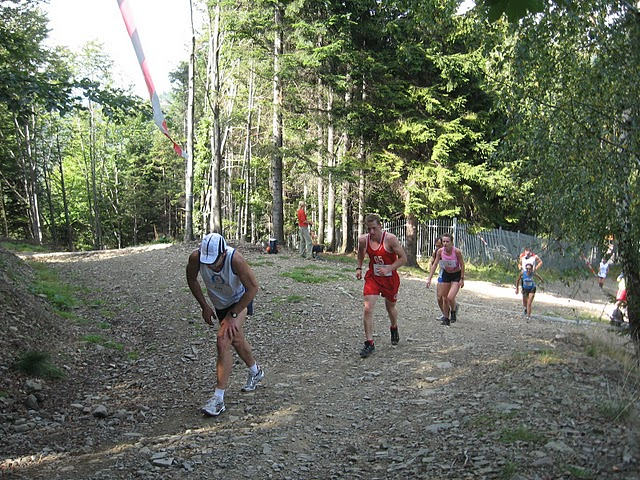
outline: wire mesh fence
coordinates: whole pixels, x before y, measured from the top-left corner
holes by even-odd
[[[454,219],[439,219],[426,222],[419,222],[417,230],[417,254],[418,260],[426,260],[432,255],[436,239],[445,233],[451,233],[454,238],[454,245],[462,250],[465,259],[473,263],[494,262],[507,265],[516,264],[520,254],[525,247],[529,247],[548,265],[561,270],[575,268],[581,265],[583,261],[581,251],[577,251],[568,244],[541,237],[500,229],[486,229],[478,230]],[[405,219],[398,219],[383,223],[383,227],[398,237],[402,245],[406,246],[407,228]],[[591,252],[586,258],[592,263],[597,256],[597,252]]]

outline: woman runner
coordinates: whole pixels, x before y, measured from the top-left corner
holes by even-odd
[[[442,279],[441,285],[443,302],[441,308],[444,318],[441,324],[447,326],[457,321],[458,304],[456,301],[456,296],[460,288],[464,287],[464,272],[465,266],[461,250],[453,246],[453,234],[447,233],[441,237],[443,246],[436,252],[436,257],[432,263],[429,277],[427,281],[427,288],[430,288],[432,278],[434,274],[436,266],[439,265],[442,271],[441,275]]]

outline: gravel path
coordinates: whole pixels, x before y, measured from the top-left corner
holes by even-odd
[[[605,347],[593,340],[620,346],[621,340],[602,326],[574,322],[585,314],[597,315],[603,310],[606,298],[586,282],[567,299],[551,287],[536,297],[533,321],[525,322],[519,298],[512,289],[470,280],[460,294],[459,321],[448,328],[438,324],[434,289],[426,290],[424,280],[403,275],[399,301],[400,345],[391,346],[383,301],[378,302],[374,316],[376,353],[364,361],[358,355],[362,342],[362,283],[354,278],[354,264],[338,263],[325,254],[323,261],[304,261],[292,254],[268,255],[246,247],[239,248],[255,269],[261,288],[255,302],[256,312],[246,325],[247,336],[267,374],[260,388],[249,394],[239,392],[247,375],[243,364],[236,363],[225,399],[227,411],[217,419],[203,416],[198,409],[212,393],[215,359],[215,330],[206,326],[184,280],[187,255],[197,244],[133,248],[121,251],[42,257],[69,283],[82,286],[83,305],[75,310],[79,318],[54,337],[61,342],[59,358],[69,374],[62,380],[42,383],[35,393],[38,410],[23,406],[31,388],[22,383],[6,397],[0,418],[0,478],[61,479],[217,479],[353,479],[570,479],[639,479],[638,382],[616,362],[600,354]],[[282,275],[300,266],[328,281],[310,285]]]

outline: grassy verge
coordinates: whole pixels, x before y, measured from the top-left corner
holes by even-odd
[[[52,251],[44,246],[22,242],[6,242],[0,242],[0,246],[4,249],[11,252],[18,253],[47,253]]]
[[[38,262],[28,262],[36,274],[36,277],[33,283],[29,288],[32,293],[46,298],[56,311],[55,313],[68,312],[78,305],[76,294],[78,287],[72,286],[61,281],[58,274],[44,263]]]
[[[337,271],[333,268],[327,267],[320,267],[316,264],[311,264],[300,267],[294,267],[291,271],[282,272],[280,275],[302,283],[321,283],[342,280],[350,278],[346,273]]]
[[[113,318],[114,313],[103,308],[103,301],[94,298],[86,305],[101,312],[102,319],[96,321],[77,315],[75,311],[81,303],[79,293],[89,293],[88,289],[64,282],[55,270],[45,263],[41,262],[28,262],[35,275],[32,282],[27,289],[36,295],[46,299],[58,316],[83,327],[88,331],[82,340],[87,344],[95,344],[112,350],[123,351],[124,347],[122,343],[114,341],[105,336],[103,332],[112,329],[108,319]],[[46,378],[58,378],[64,373],[51,364],[49,352],[25,352],[15,366],[17,370],[25,374]],[[98,334],[91,334],[92,330],[102,331]]]

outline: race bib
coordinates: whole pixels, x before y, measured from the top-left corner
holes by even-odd
[[[455,268],[458,266],[456,260],[441,260],[439,263],[442,268]]]
[[[386,266],[384,265],[378,264],[374,264],[373,267],[373,272],[375,276],[392,276],[392,272],[389,272],[385,274],[381,273],[380,268]]]

